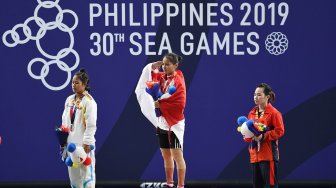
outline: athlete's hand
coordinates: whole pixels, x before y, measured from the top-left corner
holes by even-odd
[[[83,144],[83,148],[86,153],[90,153],[91,149],[90,145]]]
[[[254,140],[258,142],[259,141],[263,138],[263,134],[260,134],[257,138],[255,135]]]
[[[155,108],[160,108],[160,103],[158,101],[154,101]]]
[[[159,67],[164,63],[161,61],[155,61],[157,62],[153,62],[152,67],[153,71],[155,69],[159,69]]]

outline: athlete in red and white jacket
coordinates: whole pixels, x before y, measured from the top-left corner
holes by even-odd
[[[143,70],[137,86],[135,92],[142,112],[156,128],[156,130],[164,162],[167,182],[167,187],[171,187],[174,186],[173,178],[174,168],[174,159],[176,163],[178,175],[178,187],[183,188],[185,183],[185,179],[186,165],[183,156],[183,141],[185,126],[184,112],[186,101],[186,90],[184,77],[181,71],[176,69],[183,58],[173,53],[169,53],[164,56],[163,61],[159,61],[147,65]],[[153,102],[152,98],[145,90],[147,81],[156,81],[160,83],[160,89],[163,94],[167,92],[169,86],[175,86],[176,90],[172,95],[167,98],[161,99]],[[162,114],[160,117],[156,117],[154,110],[155,108],[159,108]],[[162,65],[164,72],[159,72],[158,70]]]

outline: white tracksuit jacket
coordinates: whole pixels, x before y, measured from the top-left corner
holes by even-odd
[[[72,130],[70,130],[67,143],[73,143],[79,146],[83,146],[83,144],[90,145],[95,145],[95,138],[97,115],[97,105],[95,101],[92,96],[85,92],[79,104],[77,104],[77,108]],[[79,168],[68,167],[69,176],[70,178],[72,188],[95,188],[95,160],[94,151],[91,151],[89,154],[92,160],[92,164],[88,166],[80,165]],[[62,117],[62,124],[71,128],[71,122],[70,111],[73,106],[77,102],[74,102],[75,94],[73,94],[66,99],[64,111]]]

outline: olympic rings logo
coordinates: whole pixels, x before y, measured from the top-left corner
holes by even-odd
[[[26,19],[24,23],[20,23],[16,25],[10,30],[3,33],[2,39],[3,43],[8,47],[14,47],[19,44],[24,44],[31,40],[36,41],[36,46],[40,53],[46,58],[50,59],[50,62],[42,58],[35,58],[30,61],[27,66],[28,74],[34,79],[40,79],[44,85],[48,89],[56,91],[64,89],[71,81],[71,72],[77,68],[79,64],[80,60],[79,54],[73,49],[74,45],[74,37],[72,32],[78,25],[78,17],[74,11],[67,9],[62,9],[59,5],[59,0],[52,1],[46,0],[48,1],[37,0],[38,4],[34,11],[34,15]],[[47,53],[41,46],[40,40],[47,34],[47,32],[55,29],[59,29],[59,30],[68,34],[70,39],[70,43],[68,47],[61,49],[56,55]],[[49,65],[56,64],[59,69],[63,71],[67,72],[67,77],[66,82],[59,86],[52,86],[46,81],[46,77],[49,72]],[[56,16],[55,21],[46,22],[40,17],[38,15],[41,8],[49,9],[54,7],[58,10],[58,14]],[[63,23],[64,14],[70,14],[75,19],[74,24],[70,27]],[[32,71],[32,65],[37,62],[43,63],[43,67],[41,68],[40,75],[35,75]],[[63,58],[72,53],[75,57],[75,61],[74,65],[70,67],[66,62],[62,61]],[[40,27],[35,35],[32,34],[32,31],[28,25],[32,20]],[[19,34],[16,30],[22,28],[23,33],[26,38],[21,39]],[[12,43],[8,42],[7,38],[12,38]]]

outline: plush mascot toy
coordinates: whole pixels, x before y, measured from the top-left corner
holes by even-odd
[[[243,136],[243,139],[247,142],[251,143],[251,148],[253,148],[255,147],[254,140],[252,140],[253,137],[257,137],[264,133],[266,133],[269,129],[269,127],[261,123],[255,122],[253,120],[249,120],[244,116],[240,116],[239,118],[238,116],[237,122],[239,126],[237,129]],[[257,142],[258,148],[258,152],[260,149],[260,141]]]
[[[71,155],[67,157],[65,161],[65,164],[70,167],[77,168],[78,168],[79,165],[82,164],[86,166],[90,165],[92,161],[88,154],[85,152],[83,147],[77,146],[73,143],[70,143],[67,148],[67,149],[70,154]],[[94,148],[94,146],[92,145],[90,145],[92,151]]]
[[[174,86],[169,86],[168,89],[167,93],[163,94],[160,98],[160,101],[162,99],[169,98],[172,94],[176,92],[176,87]]]
[[[160,91],[160,86],[159,82],[151,81],[147,81],[146,83],[147,87],[146,88],[146,92],[151,95],[154,101],[155,101],[166,98],[170,97],[176,91],[176,87],[174,86],[169,86],[168,88],[168,92],[164,94]],[[155,108],[156,117],[160,117],[161,116],[161,112],[159,108]]]
[[[253,126],[253,120],[249,120],[244,116],[240,116],[237,120],[237,122],[239,126],[237,129],[239,133],[240,132],[242,134],[244,141],[249,142],[251,142],[253,137],[255,136],[253,132],[249,130],[250,129],[248,128]]]
[[[69,134],[69,130],[68,126],[64,125],[59,126],[61,127],[56,127],[55,131],[56,135],[56,136],[58,139],[60,147],[60,153],[62,161],[64,162],[66,158],[66,151],[65,147],[66,149],[67,139]]]

